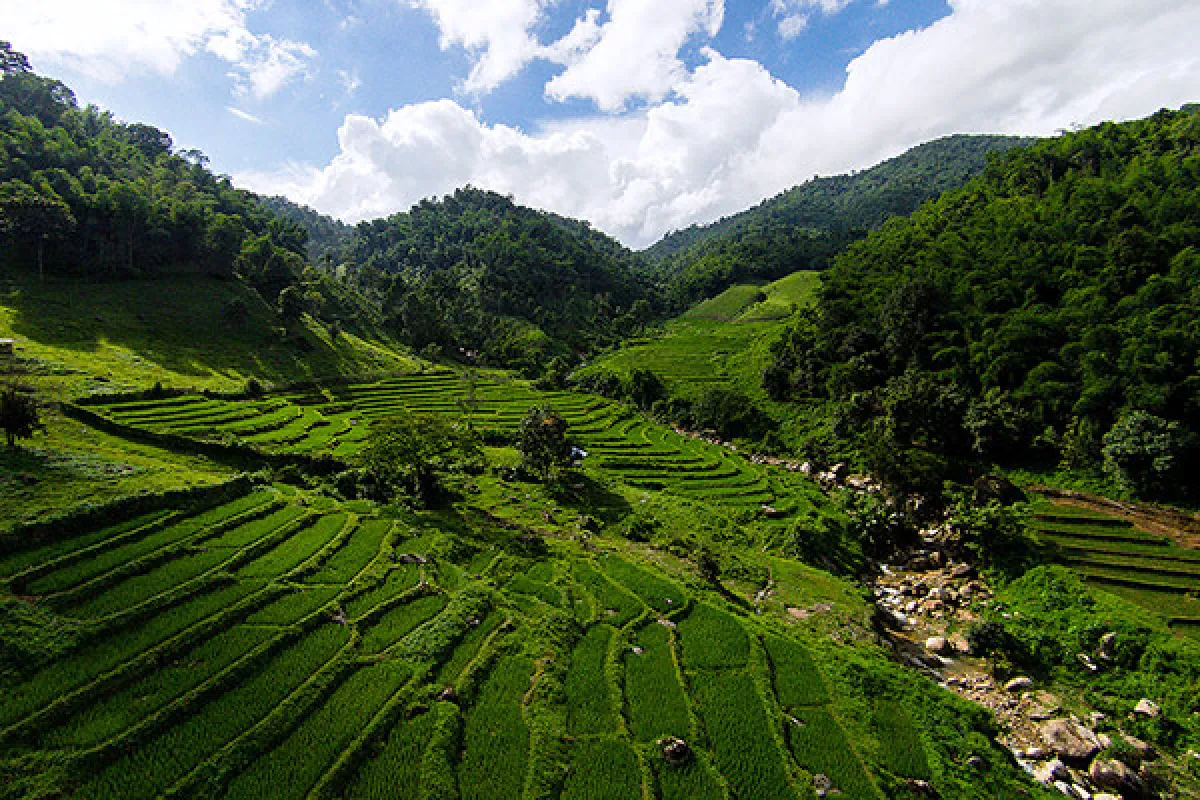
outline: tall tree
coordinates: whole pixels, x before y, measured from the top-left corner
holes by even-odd
[[[570,466],[574,449],[567,438],[568,422],[551,407],[539,406],[530,409],[520,425],[517,448],[521,455],[523,468],[546,481],[558,470]]]
[[[35,432],[45,430],[45,426],[41,422],[38,403],[33,394],[13,384],[0,389],[0,428],[4,431],[8,448],[14,447],[18,440],[31,438]]]
[[[44,281],[46,243],[65,240],[75,229],[76,221],[69,208],[65,203],[33,193],[24,192],[0,199],[0,228],[13,237],[20,246],[31,249],[35,252],[39,278]]]

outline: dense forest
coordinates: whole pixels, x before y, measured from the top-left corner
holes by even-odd
[[[654,273],[666,281],[668,296],[681,309],[738,283],[775,280],[799,269],[824,270],[839,252],[890,217],[908,214],[944,191],[957,188],[984,169],[988,156],[1033,142],[1018,137],[957,135],[926,143],[870,169],[853,174],[815,179],[765,201],[756,207],[705,226],[696,226],[670,234],[645,252]]]
[[[207,167],[207,158],[197,150],[176,152],[170,134],[144,124],[126,124],[94,106],[79,107],[71,90],[60,82],[34,74],[26,57],[0,42],[0,216],[13,260],[35,267],[45,275],[74,278],[129,277],[185,272],[240,278],[274,296],[297,281],[305,265],[307,237],[305,229],[261,207],[252,193],[234,188],[227,177],[214,175]]]
[[[354,231],[353,227],[309,207],[295,203],[283,196],[259,197],[257,199],[259,204],[273,213],[302,227],[307,233],[307,254],[311,263],[318,266],[331,267],[342,262]]]
[[[941,478],[982,461],[1058,461],[1072,467],[1105,467],[1111,475],[1142,495],[1196,495],[1197,433],[1200,421],[1200,107],[1193,106],[1130,123],[1109,124],[1047,140],[991,163],[981,176],[910,216],[892,221],[838,258],[826,275],[818,307],[802,316],[774,348],[774,362],[764,375],[764,387],[777,399],[826,399],[836,408],[835,434],[857,439],[875,470],[909,488],[936,488]]]
[[[366,291],[379,297],[388,321],[403,339],[417,348],[434,347],[449,355],[475,350],[486,363],[501,363],[537,372],[548,358],[613,342],[647,321],[657,305],[652,285],[637,275],[638,256],[587,224],[516,205],[502,195],[467,187],[439,200],[424,200],[408,212],[357,225],[348,255],[355,281]]]

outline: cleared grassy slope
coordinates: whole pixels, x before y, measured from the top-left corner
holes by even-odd
[[[684,397],[694,397],[716,383],[735,386],[757,400],[766,401],[766,396],[760,386],[761,371],[769,364],[769,346],[778,336],[795,310],[804,307],[813,301],[820,279],[818,273],[801,271],[764,286],[742,285],[732,287],[716,297],[701,303],[665,325],[659,335],[631,341],[619,350],[602,356],[579,373],[606,370],[625,376],[635,369],[649,369],[664,378],[673,394]]]
[[[168,386],[225,389],[241,386],[247,378],[278,382],[345,374],[416,369],[416,361],[387,345],[381,334],[367,323],[334,339],[317,321],[308,318],[287,335],[275,310],[255,293],[236,283],[199,278],[166,278],[98,284],[39,283],[20,277],[0,284],[0,338],[16,338],[18,353],[36,386],[44,392],[61,397],[120,386],[148,386],[158,382]],[[232,322],[226,309],[240,302],[247,311],[241,323]]]

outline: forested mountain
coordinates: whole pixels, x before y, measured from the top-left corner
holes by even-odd
[[[3,56],[0,83],[0,227],[5,231],[4,244],[14,261],[36,267],[47,274],[74,277],[127,277],[186,272],[240,277],[274,296],[297,280],[305,262],[306,233],[304,229],[261,207],[252,193],[233,188],[228,178],[215,175],[206,168],[207,158],[197,151],[176,152],[170,135],[149,125],[123,123],[94,106],[79,107],[72,91],[60,82],[33,74],[26,58],[1,42]]]
[[[308,233],[307,248],[308,257],[314,265],[329,266],[340,264],[354,233],[353,227],[306,206],[298,204],[282,196],[263,197],[259,195],[258,200],[261,205],[275,214],[291,221],[302,227]]]
[[[522,207],[501,195],[468,187],[438,200],[424,200],[408,212],[357,225],[349,254],[359,284],[378,292],[387,318],[404,340],[421,349],[432,345],[447,352],[478,351],[485,361],[536,369],[549,355],[602,344],[626,334],[650,315],[655,294],[646,279],[638,277],[639,256],[582,222]]]
[[[775,347],[775,360],[763,383],[776,398],[826,398],[836,404],[840,432],[858,438],[879,473],[927,486],[969,461],[1045,458],[1083,467],[1104,462],[1113,475],[1145,494],[1196,494],[1197,434],[1200,422],[1200,106],[1124,124],[1110,124],[1048,140],[991,163],[981,176],[905,218],[892,220],[838,258],[825,277],[821,301]]]
[[[814,179],[747,210],[704,227],[696,226],[670,234],[645,252],[654,273],[664,279],[677,306],[684,306],[713,295],[738,282],[775,280],[799,269],[824,269],[831,257],[891,216],[912,213],[922,203],[950,189],[957,188],[983,169],[989,155],[1032,143],[1030,138],[957,135],[926,143],[870,169],[854,174]]]

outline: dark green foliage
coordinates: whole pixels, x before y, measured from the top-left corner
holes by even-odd
[[[354,800],[420,800],[422,758],[438,717],[438,711],[428,711],[412,718],[401,721],[391,733],[379,752],[364,765],[346,795]]]
[[[0,603],[0,678],[7,683],[26,677],[40,666],[71,649],[77,642],[83,625],[77,620],[58,616],[38,605],[14,598],[1,598]]]
[[[571,655],[571,665],[565,684],[568,715],[568,731],[574,735],[610,733],[616,729],[616,721],[607,680],[608,650],[614,631],[609,625],[594,625],[577,643]]]
[[[876,697],[872,717],[875,733],[880,745],[880,757],[884,767],[898,777],[930,780],[931,772],[925,747],[910,714],[903,704],[886,697]]]
[[[254,284],[276,291],[291,282],[303,264],[307,234],[304,229],[260,206],[252,193],[235,189],[228,178],[215,175],[206,168],[207,159],[196,151],[175,151],[170,135],[145,124],[124,124],[94,106],[79,108],[72,92],[59,82],[32,73],[22,55],[9,49],[7,57],[14,66],[0,77],[0,211],[14,257],[57,276],[139,275],[184,271],[232,276],[236,267]]]
[[[983,169],[988,156],[1030,142],[1026,139],[988,136],[952,136],[916,147],[905,154],[860,173],[813,180],[766,201],[755,208],[705,226],[672,233],[645,252],[656,262],[651,269],[669,278],[671,299],[682,307],[709,297],[732,285],[757,280],[772,280],[802,269],[823,269],[837,252],[891,216],[912,213],[923,202],[947,190],[957,188]]]
[[[521,455],[523,469],[545,481],[562,469],[571,465],[573,447],[567,438],[568,424],[566,419],[549,407],[538,406],[531,409],[521,421],[518,433],[517,448]]]
[[[46,429],[41,421],[37,400],[31,392],[15,385],[9,385],[0,389],[0,430],[4,431],[7,446],[12,447],[21,439],[31,438],[35,432]]]
[[[928,491],[973,460],[1056,460],[1060,453],[1071,465],[1085,465],[1096,456],[1096,431],[1108,431],[1122,416],[1147,423],[1121,429],[1120,438],[1152,474],[1159,454],[1179,465],[1194,464],[1200,407],[1195,365],[1200,354],[1200,255],[1200,174],[1195,167],[1200,139],[1200,109],[1190,107],[1135,122],[1103,125],[1009,152],[959,191],[949,192],[905,219],[894,219],[840,256],[826,275],[817,311],[799,319],[775,347],[764,385],[774,398],[826,398],[837,406],[837,433],[865,450],[871,465],[901,488]],[[1174,492],[1182,497],[1195,490],[1196,469],[1186,469]],[[1163,420],[1161,427],[1125,412],[1143,412]]]
[[[372,426],[361,460],[369,479],[381,497],[387,498],[399,488],[409,491],[421,502],[427,505],[435,501],[441,488],[440,476],[480,457],[479,441],[465,424],[454,423],[442,415],[423,415],[401,414],[384,419]]]
[[[565,800],[626,800],[639,797],[641,793],[641,774],[635,753],[627,742],[616,740],[595,739],[578,741],[574,746],[570,771],[561,797]]]
[[[841,796],[854,800],[879,800],[881,795],[868,776],[860,760],[850,745],[842,728],[827,709],[801,709],[794,712],[786,724],[786,733],[789,746],[797,762],[811,773],[824,773],[841,792]]]
[[[1103,439],[1104,468],[1128,489],[1141,496],[1157,495],[1163,493],[1180,468],[1185,452],[1185,442],[1179,423],[1167,421],[1144,411],[1135,411],[1122,415]]]
[[[613,341],[639,325],[633,303],[653,297],[647,283],[634,276],[639,257],[584,223],[525,208],[498,194],[467,187],[436,201],[426,199],[407,212],[357,225],[351,249],[355,279],[363,287],[383,292],[385,314],[402,339],[420,349],[432,344],[455,356],[476,353],[486,362],[520,367],[535,376],[552,356],[566,351],[566,345],[582,349]]]

